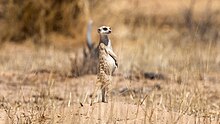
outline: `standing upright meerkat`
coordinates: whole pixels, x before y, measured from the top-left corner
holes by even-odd
[[[98,52],[98,72],[97,76],[96,89],[94,93],[98,91],[96,90],[102,91],[98,93],[98,101],[105,102],[107,102],[107,95],[108,85],[111,84],[111,77],[117,67],[118,67],[117,58],[116,54],[114,53],[112,49],[111,42],[108,36],[111,32],[111,28],[106,26],[101,26],[103,27],[98,28],[98,32],[100,36],[100,41],[98,47],[97,46]]]

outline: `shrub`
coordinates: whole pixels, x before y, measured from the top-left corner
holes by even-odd
[[[4,7],[5,11],[4,19],[6,23],[5,22],[4,34],[2,34],[3,41],[4,40],[9,40],[20,41],[28,37],[37,37],[42,40],[40,41],[45,41],[46,34],[50,33],[51,32],[57,32],[62,33],[66,35],[70,35],[75,36],[73,35],[77,32],[83,32],[82,27],[86,19],[85,5],[83,1],[84,0],[64,0],[66,1],[58,0],[50,0],[52,1],[44,0],[37,0],[39,1],[31,0],[10,0],[4,3],[5,9]]]

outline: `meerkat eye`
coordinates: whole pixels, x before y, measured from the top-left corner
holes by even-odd
[[[100,30],[102,29],[98,29],[98,32],[102,31]]]
[[[102,29],[105,31],[107,31],[109,29],[105,27],[105,28]]]

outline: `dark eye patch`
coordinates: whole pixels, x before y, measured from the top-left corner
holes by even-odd
[[[104,31],[107,31],[109,29],[107,28],[103,28]]]

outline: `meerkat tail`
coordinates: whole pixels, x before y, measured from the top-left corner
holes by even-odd
[[[91,50],[93,46],[91,34],[92,30],[92,25],[93,21],[91,20],[89,20],[87,28],[87,45],[90,50]]]

